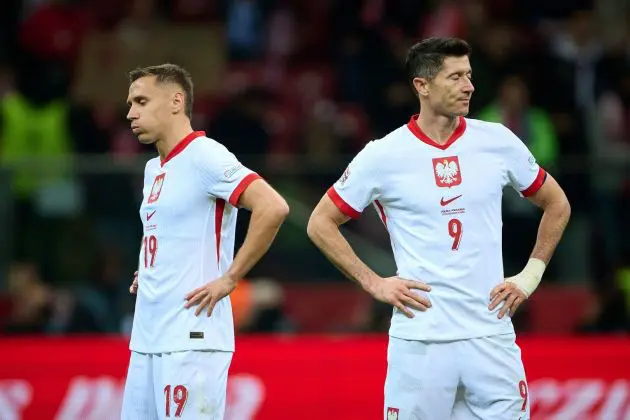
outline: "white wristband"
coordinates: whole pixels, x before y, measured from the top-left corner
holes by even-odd
[[[505,281],[515,283],[528,297],[532,294],[539,284],[547,265],[541,260],[534,258],[530,258],[524,269],[518,274],[512,277],[505,279]]]

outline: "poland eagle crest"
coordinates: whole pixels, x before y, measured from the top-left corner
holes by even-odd
[[[433,159],[433,166],[436,183],[438,187],[452,187],[461,184],[461,172],[458,157],[452,156],[453,157],[437,158]]]

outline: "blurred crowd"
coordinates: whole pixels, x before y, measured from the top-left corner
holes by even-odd
[[[137,219],[144,161],[152,149],[138,144],[126,122],[127,71],[135,67],[171,61],[190,69],[195,83],[194,126],[220,141],[294,201],[310,209],[363,145],[407,122],[419,106],[406,80],[404,61],[408,46],[427,36],[459,36],[471,42],[474,91],[470,117],[504,123],[526,143],[538,160],[564,186],[573,208],[573,219],[548,271],[547,282],[580,286],[593,295],[575,331],[619,331],[630,330],[630,224],[625,216],[630,209],[630,10],[626,1],[457,0],[4,0],[0,5],[0,224],[3,234],[0,240],[0,279],[6,292],[0,300],[0,317],[4,332],[128,332],[134,304],[127,290],[136,262],[142,226]],[[238,328],[243,331],[300,331],[300,324],[282,311],[291,295],[281,286],[294,282],[339,281],[341,277],[308,242],[299,214],[283,230],[270,253],[234,297]],[[506,274],[520,271],[532,248],[540,212],[508,191],[504,203],[504,245]],[[367,215],[348,229],[388,253],[389,239],[375,217]],[[357,330],[385,329],[389,309],[375,304],[353,318]],[[242,212],[238,230],[242,239],[248,218]]]

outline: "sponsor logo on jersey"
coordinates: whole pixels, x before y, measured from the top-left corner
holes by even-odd
[[[243,168],[243,165],[239,163],[238,163],[231,166],[227,169],[224,172],[224,176],[229,179],[230,178],[238,171],[242,168]]]
[[[448,199],[444,199],[444,197],[441,198],[440,202],[441,206],[446,206],[448,205],[459,198],[463,196],[461,194],[454,197]]]
[[[339,184],[342,186],[344,185],[348,178],[350,174],[350,169],[348,166],[339,180]]]
[[[528,159],[528,162],[530,166],[530,170],[534,172],[538,171],[538,167],[537,162],[534,156],[532,155],[530,155]]]

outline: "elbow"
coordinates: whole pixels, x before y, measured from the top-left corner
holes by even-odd
[[[551,210],[554,215],[558,218],[565,221],[567,224],[571,215],[571,206],[566,195],[562,194],[562,196],[558,199],[553,202],[553,206],[549,206],[554,210]]]
[[[558,200],[558,205],[559,211],[567,220],[570,218],[571,214],[571,206],[567,197],[566,194],[563,193],[560,200]]]
[[[309,219],[307,226],[307,234],[311,241],[316,242],[317,234],[319,229],[317,227],[318,220],[317,216],[313,213]]]
[[[333,230],[337,225],[332,221],[325,216],[315,211],[311,216],[308,222],[307,227],[307,235],[312,242],[316,245],[319,246],[326,238],[330,237]]]
[[[571,207],[571,206],[567,198],[565,197],[563,205],[563,216],[564,214],[566,219],[568,223],[569,218],[570,220],[572,210]]]
[[[272,207],[273,218],[281,225],[288,216],[290,212],[290,209],[286,201],[282,198],[277,199]]]

